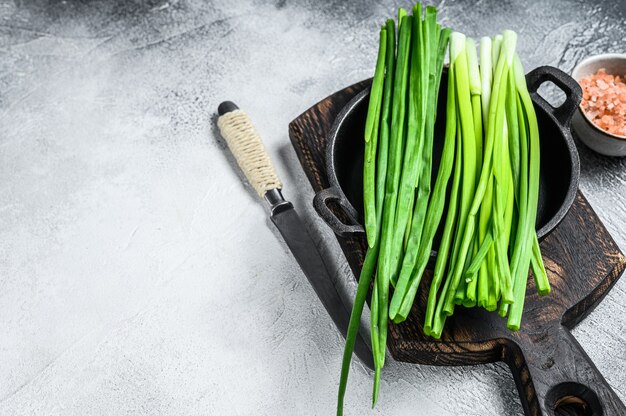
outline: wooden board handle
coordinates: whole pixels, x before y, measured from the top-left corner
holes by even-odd
[[[513,371],[526,415],[543,415],[552,416],[571,415],[616,416],[626,415],[626,408],[577,341],[565,326],[559,325],[534,339],[533,345],[526,345],[524,349],[524,359],[518,360],[517,371]]]
[[[221,134],[227,142],[228,146],[248,180],[259,196],[263,198],[268,191],[275,189],[282,189],[282,184],[276,173],[273,165],[259,135],[247,114],[241,110],[233,102],[223,102],[218,109],[219,117],[217,123]]]

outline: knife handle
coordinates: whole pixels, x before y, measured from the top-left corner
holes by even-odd
[[[263,143],[248,115],[237,107],[234,103],[227,101],[220,104],[218,108],[219,117],[217,123],[221,134],[226,141],[229,148],[247,179],[260,197],[264,198],[269,191],[282,189],[282,184],[276,172]]]

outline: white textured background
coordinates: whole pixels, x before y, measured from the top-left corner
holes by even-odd
[[[0,415],[324,415],[333,414],[343,342],[300,270],[268,222],[266,208],[240,180],[213,125],[216,105],[225,98],[235,101],[252,116],[285,183],[285,192],[313,229],[323,235],[340,274],[348,271],[329,230],[314,215],[310,204],[312,192],[287,138],[287,123],[322,97],[372,74],[378,25],[404,3],[282,0],[276,2],[132,1],[38,1],[0,1]],[[568,71],[588,53],[625,52],[625,1],[607,1],[594,6],[575,0],[504,2],[494,0],[457,2],[443,0],[440,5],[444,23],[475,37],[511,28],[520,34],[520,54],[528,69],[547,63]],[[463,368],[440,368],[400,364],[389,360],[384,372],[379,406],[370,411],[371,373],[354,363],[347,398],[347,415],[522,415],[521,407],[509,369],[500,364]],[[626,401],[626,283],[623,279],[574,334],[622,399]],[[602,158],[581,147],[582,169],[581,187],[622,249],[626,251],[626,160]]]

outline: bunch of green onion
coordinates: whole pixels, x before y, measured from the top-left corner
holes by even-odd
[[[364,212],[368,249],[361,272],[346,341],[339,390],[337,414],[341,416],[351,358],[365,301],[371,288],[371,341],[375,367],[373,406],[377,399],[381,372],[385,359],[388,322],[400,323],[408,317],[432,251],[435,234],[443,227],[427,303],[423,332],[435,338],[440,338],[447,317],[453,314],[456,306],[481,307],[507,318],[507,327],[514,331],[520,328],[528,275],[531,267],[539,294],[549,294],[550,287],[541,256],[535,227],[538,200],[540,157],[538,124],[520,60],[516,53],[517,35],[511,31],[480,41],[479,56],[474,40],[437,24],[436,8],[428,6],[424,11],[418,2],[410,15],[403,9],[398,10],[398,33],[391,18],[382,28],[375,72],[371,88],[365,132],[364,189]],[[449,56],[444,143],[436,179],[432,190],[434,130],[440,83],[446,49]]]

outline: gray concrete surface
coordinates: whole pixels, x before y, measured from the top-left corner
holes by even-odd
[[[213,114],[219,101],[230,98],[246,109],[255,121],[285,183],[285,192],[322,238],[340,273],[348,269],[329,232],[310,208],[312,192],[287,138],[287,123],[312,104],[337,89],[372,75],[378,25],[402,3],[386,1],[347,2],[302,0],[205,2],[201,1],[0,1],[0,415],[324,415],[333,414],[343,342],[296,264],[269,225],[266,209],[240,180],[213,126]],[[475,2],[441,1],[442,22],[475,37],[511,28],[520,34],[519,52],[527,69],[546,63],[570,71],[579,59],[596,52],[625,52],[625,1],[592,3],[570,0],[507,2],[488,0]],[[461,368],[438,368],[389,362],[384,371],[379,406],[370,410],[371,374],[358,363],[353,364],[346,409],[348,415],[519,415],[523,413],[512,378],[503,364]],[[626,280],[622,279],[595,312],[575,330],[575,335],[622,399],[626,401]],[[603,158],[581,147],[582,169],[581,187],[622,249],[626,251],[626,159]]]

